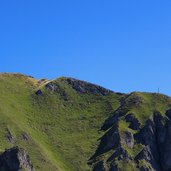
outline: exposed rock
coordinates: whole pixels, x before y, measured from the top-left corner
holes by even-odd
[[[46,90],[58,93],[65,101],[68,101],[70,98],[65,91],[65,90],[60,87],[57,83],[52,81],[52,82],[47,83],[45,86]]]
[[[58,90],[58,85],[53,82],[49,82],[49,83],[45,85],[45,87],[47,90],[56,91]]]
[[[17,147],[13,147],[13,148],[7,150],[3,153],[0,156],[0,170],[3,171],[34,171],[33,166],[30,161],[29,157],[23,149]]]
[[[35,94],[38,95],[43,95],[43,94],[42,90],[38,89],[40,90],[37,90]]]
[[[125,118],[127,123],[128,121],[130,123],[129,127],[134,130],[139,130],[141,125],[137,118],[135,118],[134,114],[128,114],[128,116],[127,114]]]
[[[124,144],[124,146],[131,148],[133,148],[134,144],[134,137],[132,133],[130,132],[124,132],[123,134],[122,132],[121,139],[122,144]]]
[[[127,161],[131,159],[131,157],[130,157],[125,149],[121,147],[120,147],[118,148],[117,148],[115,152],[111,155],[107,161],[114,161],[116,158],[120,160],[125,159]]]
[[[113,165],[111,164],[109,171],[119,171],[119,169],[117,165]]]
[[[111,94],[109,93],[113,93],[113,91],[109,90],[97,85],[87,82],[79,80],[72,78],[67,78],[66,80],[72,87],[74,89],[78,92],[81,93],[89,93],[97,95],[103,95],[105,96]]]
[[[8,128],[7,131],[6,137],[9,142],[13,144],[14,142],[15,144],[15,138],[12,134]]]
[[[112,116],[106,119],[102,127],[101,126],[101,130],[105,131],[106,130],[110,128],[114,123],[117,123],[120,118],[125,115],[125,111],[124,113],[123,111],[119,109],[117,110],[116,110]]]
[[[120,106],[119,107],[116,111],[114,111],[113,115],[106,119],[102,127],[101,126],[101,130],[106,130],[108,129],[114,124],[122,117],[126,115],[126,120],[128,122],[130,122],[130,128],[136,130],[138,130],[140,126],[140,124],[138,120],[139,119],[137,119],[132,115],[134,114],[131,114],[127,115],[127,112],[128,113],[131,107],[136,107],[140,105],[143,101],[142,98],[135,93],[130,93],[132,94],[127,95],[127,97],[123,99]]]
[[[156,131],[155,126],[153,121],[149,119],[150,120],[147,120],[145,125],[135,136],[136,141],[139,143],[141,143],[145,145],[148,145],[153,148],[154,148],[154,145],[156,149],[156,136],[155,138]]]
[[[101,130],[105,131],[111,127],[114,126],[112,125],[118,123],[118,122],[122,117],[126,115],[129,110],[128,108],[123,105],[122,105],[115,111],[114,111],[113,115],[106,119],[102,127],[101,126]]]
[[[166,116],[162,116],[159,112],[154,112],[153,117],[147,120],[143,128],[140,127],[140,124],[136,118],[131,114],[125,116],[127,117],[121,117],[124,115],[117,112],[111,123],[114,122],[112,126],[102,137],[98,149],[93,157],[97,157],[109,151],[114,150],[113,154],[106,160],[107,164],[111,163],[113,166],[117,166],[116,160],[121,160],[132,161],[137,163],[137,167],[141,171],[171,171],[171,127],[170,110],[166,112]],[[118,127],[118,121],[124,119],[132,124],[129,128],[136,130],[140,130],[134,136],[130,131],[119,132]],[[126,147],[130,149],[133,148],[135,143],[144,145],[144,147],[138,154],[134,159],[129,155],[124,147]],[[149,164],[146,166],[142,166],[141,163],[142,160],[144,160]],[[117,170],[119,168],[115,168],[113,169]],[[107,171],[109,170],[111,169],[107,169]]]
[[[93,169],[93,171],[105,171],[105,168],[104,163],[105,162],[101,161],[96,164],[95,165]]]
[[[142,166],[141,168],[140,166],[140,171],[153,171],[155,170],[149,167]]]
[[[117,148],[120,144],[120,137],[118,128],[118,124],[116,123],[117,124],[113,125],[113,127],[106,133],[104,135],[101,139],[99,146],[96,152],[92,158],[93,158],[112,149]]]
[[[153,120],[155,124],[156,132],[157,145],[160,151],[160,148],[164,148],[161,146],[163,146],[166,139],[167,139],[166,135],[167,137],[167,126],[166,126],[169,121],[170,120],[166,117],[165,117],[158,113],[154,113],[154,115]]]
[[[148,146],[148,151],[147,148],[144,150],[143,151],[144,157],[142,158],[148,161],[156,171],[167,171],[171,170],[171,138],[170,140],[171,134],[171,120],[166,117],[162,116],[158,113],[154,113],[153,120],[154,121],[150,120],[147,121],[145,126],[138,134],[138,136],[135,136],[137,141],[147,146]],[[167,114],[168,117],[168,111],[166,114]],[[149,154],[151,155],[146,155]]]
[[[140,153],[136,158],[137,160],[143,159],[150,163],[153,168],[157,171],[158,171],[162,168],[160,168],[159,160],[160,156],[159,155],[159,151],[157,139],[157,132],[155,122],[151,120],[148,120],[147,119],[145,127],[141,129],[139,133],[135,135],[135,140],[136,138],[137,142],[142,144],[146,146]]]
[[[166,128],[164,134],[166,135],[163,137],[162,138],[163,141],[160,142],[161,146],[160,144],[160,160],[163,170],[168,171],[166,170],[171,170],[171,120],[169,120],[166,124]]]
[[[23,140],[28,141],[30,138],[28,134],[25,133],[23,134],[22,135]]]
[[[171,118],[171,109],[170,109],[166,111],[166,115],[170,120]]]
[[[161,170],[160,165],[156,160],[153,155],[149,146],[145,146],[147,147],[144,147],[142,151],[136,156],[135,160],[139,162],[140,161],[144,159],[145,160],[149,163],[151,164],[154,169],[154,170],[159,171]],[[143,169],[145,169],[144,167]]]

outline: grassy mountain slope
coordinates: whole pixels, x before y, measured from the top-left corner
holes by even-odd
[[[133,114],[139,121],[142,128],[148,118],[152,117],[154,110],[163,113],[171,107],[171,98],[161,94],[143,93],[136,92],[128,95],[126,94],[115,93],[95,85],[77,80],[63,77],[52,81],[46,80],[37,80],[31,77],[20,74],[0,74],[0,149],[2,152],[6,148],[17,146],[23,147],[28,153],[34,166],[37,171],[57,170],[61,171],[92,170],[95,164],[103,158],[107,158],[111,154],[113,148],[105,151],[97,152],[102,138],[114,123],[109,124],[109,123],[118,111],[124,114],[119,121],[119,131],[123,137],[125,131],[132,131],[135,135],[137,131],[130,129],[129,123],[125,121],[124,117],[129,114]],[[137,145],[133,148],[129,148],[125,147],[130,154],[135,156],[142,148],[142,145]],[[94,154],[96,159],[89,166],[87,163]],[[123,167],[125,163],[121,164],[122,160],[117,162]],[[106,129],[100,129],[107,123]],[[129,166],[130,168],[135,166]]]
[[[65,78],[54,80],[53,83],[59,85],[61,90],[58,92],[46,89],[45,85],[41,84],[33,78],[18,74],[0,74],[0,114],[1,118],[0,123],[1,129],[0,133],[1,139],[0,148],[2,151],[6,148],[16,145],[24,147],[28,152],[36,170],[47,170],[47,168],[51,170],[89,170],[87,163],[88,158],[90,157],[97,144],[97,140],[101,135],[99,131],[101,125],[106,117],[108,117],[109,113],[119,105],[119,99],[118,95],[113,94],[108,97],[99,96],[90,94],[80,95],[75,91],[65,82]],[[43,95],[36,95],[35,93],[38,89],[42,89]],[[12,134],[11,143],[7,137],[9,133]],[[27,141],[23,138],[24,134],[29,137]],[[60,94],[63,90],[66,94],[64,97]]]

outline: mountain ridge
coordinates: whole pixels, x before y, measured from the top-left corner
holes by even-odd
[[[156,144],[161,141],[147,141],[146,136],[157,137],[156,131],[159,127],[165,130],[165,134],[171,135],[168,131],[169,126],[168,112],[171,107],[171,99],[169,96],[157,93],[135,92],[127,94],[115,92],[94,84],[69,77],[62,77],[53,80],[43,79],[38,80],[30,76],[16,73],[14,74],[4,73],[0,75],[0,114],[1,118],[0,125],[1,129],[0,134],[0,149],[2,152],[7,149],[17,146],[24,148],[30,157],[35,170],[45,171],[50,170],[54,171],[58,170],[65,171],[84,171],[92,170],[96,171],[121,170],[125,171],[126,167],[128,171],[132,170],[149,171],[155,170],[160,171],[167,171],[171,168],[169,164],[164,164],[154,157],[156,155],[162,155],[166,158],[164,153],[154,151]],[[166,125],[162,127],[160,122],[157,122],[158,118],[164,122],[167,120]],[[169,140],[166,138],[161,142],[169,145]],[[147,129],[147,135],[142,131]],[[153,133],[150,132],[148,127],[152,130]]]
[[[61,76],[53,79],[43,78],[36,78],[33,76],[27,74],[23,74],[19,72],[0,72],[1,77],[2,75],[6,76],[4,75],[8,76],[6,75],[10,76],[8,75],[19,76],[29,78],[30,78],[36,81],[38,86],[44,85],[47,82],[52,82],[56,80],[62,79],[66,80],[68,79],[82,82],[90,84],[95,86],[100,87],[112,92],[120,94],[126,94],[128,95],[132,93],[145,93],[158,94],[163,95],[169,97],[171,96],[166,94],[159,92],[161,93],[157,92],[153,92],[141,91],[134,91],[127,93],[122,92],[118,92],[114,90],[109,88],[105,88],[105,87],[95,83],[89,82],[91,81],[87,81],[77,78],[76,78],[69,76]]]

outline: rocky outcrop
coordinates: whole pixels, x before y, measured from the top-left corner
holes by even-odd
[[[103,126],[101,128],[102,131],[106,131],[108,129],[113,125],[118,123],[119,119],[125,115],[127,115],[125,114],[129,111],[127,110],[125,111],[120,108],[118,108],[113,114],[111,117],[107,118],[103,124]]]
[[[123,145],[129,148],[133,148],[134,146],[135,141],[134,143],[134,137],[133,133],[126,131],[125,132],[121,132],[123,133],[119,136],[121,136],[121,140]]]
[[[99,146],[94,156],[97,156],[106,152],[119,146],[121,141],[120,142],[120,137],[118,129],[118,125],[117,122],[114,126],[113,124],[113,127],[105,134],[104,135],[101,139]]]
[[[98,158],[106,153],[112,153],[112,154],[103,160],[103,165],[107,165],[109,167],[106,167],[105,171],[110,171],[114,170],[115,171],[120,170],[118,165],[117,162],[120,161],[124,160],[126,162],[132,161],[134,159],[129,154],[126,148],[130,148],[131,150],[134,146],[135,142],[134,134],[132,132],[124,130],[125,131],[121,131],[119,127],[120,121],[125,121],[125,123],[129,123],[129,128],[133,130],[139,130],[141,125],[137,118],[133,114],[129,113],[129,109],[128,106],[137,106],[141,105],[142,101],[143,100],[139,97],[138,97],[136,93],[131,93],[130,95],[126,96],[126,98],[121,101],[121,106],[120,106],[114,111],[113,115],[106,119],[102,127],[101,126],[101,131],[106,131],[106,133],[101,137],[99,145],[95,153],[90,159],[90,163],[93,164],[95,161],[96,163],[96,167],[98,166],[100,167],[101,165],[97,163],[96,160]]]
[[[82,94],[87,93],[89,93],[97,95],[110,95],[108,94],[113,93],[112,91],[104,88],[100,86],[87,82],[79,80],[72,78],[66,78],[67,83],[72,86],[72,88],[76,90],[78,92]]]
[[[93,171],[105,171],[106,170],[104,164],[104,163],[105,162],[101,161],[96,164],[95,165],[93,169]]]
[[[49,82],[49,83],[45,85],[45,87],[47,90],[54,91],[58,91],[58,89],[60,89],[58,85],[53,82]]]
[[[6,136],[6,137],[8,141],[9,142],[13,144],[14,142],[15,144],[15,138],[9,129],[5,130],[7,131]]]
[[[168,127],[171,126],[171,122],[167,117],[163,116],[159,113],[155,112],[152,119],[147,120],[145,125],[140,131],[140,132],[135,135],[135,138],[137,142],[142,144],[146,146],[146,148],[140,153],[142,157],[142,159],[146,160],[147,162],[151,164],[152,168],[157,171],[164,171],[171,170],[171,163],[170,165],[171,159],[171,151],[169,151],[171,143],[170,140],[171,132],[170,132]]]
[[[40,96],[43,95],[42,89],[41,91],[40,89],[36,91],[35,94]]]
[[[99,170],[102,169],[105,171],[111,170],[117,171],[117,170],[119,171],[118,168],[117,164],[114,162],[117,160],[124,160],[128,162],[128,161],[132,160],[130,155],[128,153],[122,146],[123,144],[128,147],[132,148],[134,145],[134,138],[132,133],[128,132],[124,132],[124,134],[121,134],[119,130],[119,118],[114,125],[104,134],[100,140],[100,143],[95,153],[90,159],[90,163],[96,162],[96,158],[97,158],[102,155],[111,151],[113,151],[113,154],[111,155],[103,161],[103,166],[107,165],[111,165],[106,168],[106,169],[101,165],[102,161],[99,163],[97,162],[94,168],[97,168],[97,165]],[[110,163],[112,164],[109,164]]]
[[[51,93],[56,93],[60,95],[63,100],[67,101],[71,98],[69,96],[63,88],[62,89],[60,85],[58,85],[58,83],[54,81],[50,81],[52,82],[49,82],[44,85],[45,89],[46,90]],[[44,90],[39,89],[34,93],[39,96],[43,96],[44,94]]]
[[[140,126],[140,123],[137,118],[135,118],[134,114],[128,114],[131,107],[139,107],[142,103],[142,98],[140,97],[135,93],[132,93],[128,95],[121,101],[121,105],[113,112],[112,116],[111,116],[105,120],[104,124],[102,125],[101,130],[105,131],[111,127],[112,125],[117,123],[119,119],[121,119],[124,115],[127,122],[130,122],[130,128],[136,130],[138,130]]]
[[[113,125],[102,137],[98,149],[93,157],[94,158],[98,158],[103,155],[103,165],[109,166],[104,171],[110,171],[111,165],[115,166],[113,170],[124,170],[120,169],[118,165],[119,161],[127,161],[135,164],[139,171],[171,171],[171,110],[168,110],[164,116],[158,112],[154,112],[153,116],[144,123],[146,124],[142,127],[140,127],[140,124],[133,114],[123,115],[116,115],[112,121]],[[130,124],[129,129],[138,131],[134,133],[127,131],[120,132],[118,128],[118,123],[119,125],[120,120],[124,120]],[[136,156],[132,156],[129,152],[136,145],[141,145],[142,147],[139,152]],[[106,152],[112,152],[113,149],[113,154],[109,157],[104,157]],[[97,164],[97,162],[96,165],[101,166]]]
[[[22,149],[17,147],[13,147],[13,148],[7,150],[3,153],[0,156],[0,171],[36,171],[33,168],[33,166],[31,162],[29,157],[25,151],[25,150]]]
[[[118,147],[115,151],[107,160],[107,162],[114,161],[117,159],[121,160],[122,159],[128,160],[127,161],[131,159],[131,158],[128,154],[126,150],[122,147],[120,147],[122,146]]]
[[[151,150],[149,146],[145,146],[142,150],[135,158],[136,161],[138,161],[136,162],[140,164],[141,161],[144,160],[148,163],[150,163],[152,165],[152,169],[150,170],[154,170],[153,169],[157,171],[159,171],[161,169],[159,163],[158,165],[158,161],[157,163],[154,155],[153,155]],[[141,170],[146,168],[144,167],[142,167]]]
[[[130,123],[129,128],[133,129],[134,130],[139,130],[141,125],[137,118],[136,118],[134,114],[128,114],[128,116],[127,114],[125,118],[126,122]]]

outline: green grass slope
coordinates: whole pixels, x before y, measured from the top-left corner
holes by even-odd
[[[20,146],[27,150],[30,157],[36,170],[46,171],[49,170],[90,170],[87,162],[97,145],[97,140],[101,135],[99,130],[103,122],[109,115],[111,111],[118,107],[119,103],[119,95],[113,94],[106,96],[87,94],[82,95],[78,93],[70,86],[65,82],[65,78],[61,78],[53,81],[52,82],[60,86],[60,92],[51,91],[46,89],[44,83],[41,83],[34,79],[34,78],[19,74],[0,74],[0,126],[1,127],[0,134],[0,149],[1,151],[12,146]],[[38,89],[42,89],[43,95],[36,95],[35,93]],[[12,134],[12,142],[9,141],[7,137],[9,133]],[[65,97],[61,96],[61,91],[65,92]],[[24,136],[28,136],[28,140],[25,140]]]
[[[65,77],[50,81],[46,80],[37,80],[31,77],[20,74],[4,74],[6,73],[0,75],[0,150],[4,151],[5,148],[9,148],[13,146],[19,146],[24,148],[28,153],[34,166],[37,171],[85,171],[92,170],[91,166],[87,164],[88,160],[95,152],[99,144],[99,138],[103,136],[104,132],[100,130],[105,120],[114,114],[112,113],[121,106],[124,100],[124,107],[128,109],[128,112],[133,112],[142,123],[151,116],[153,111],[156,110],[161,111],[161,113],[170,107],[171,101],[170,97],[158,94],[144,93],[134,93],[127,95],[111,92],[106,95],[96,94],[90,92],[86,93],[81,93],[75,90],[69,83]],[[122,130],[129,129],[126,123],[122,122],[120,126]],[[140,104],[136,104],[137,98]],[[46,86],[50,83],[51,87]]]

